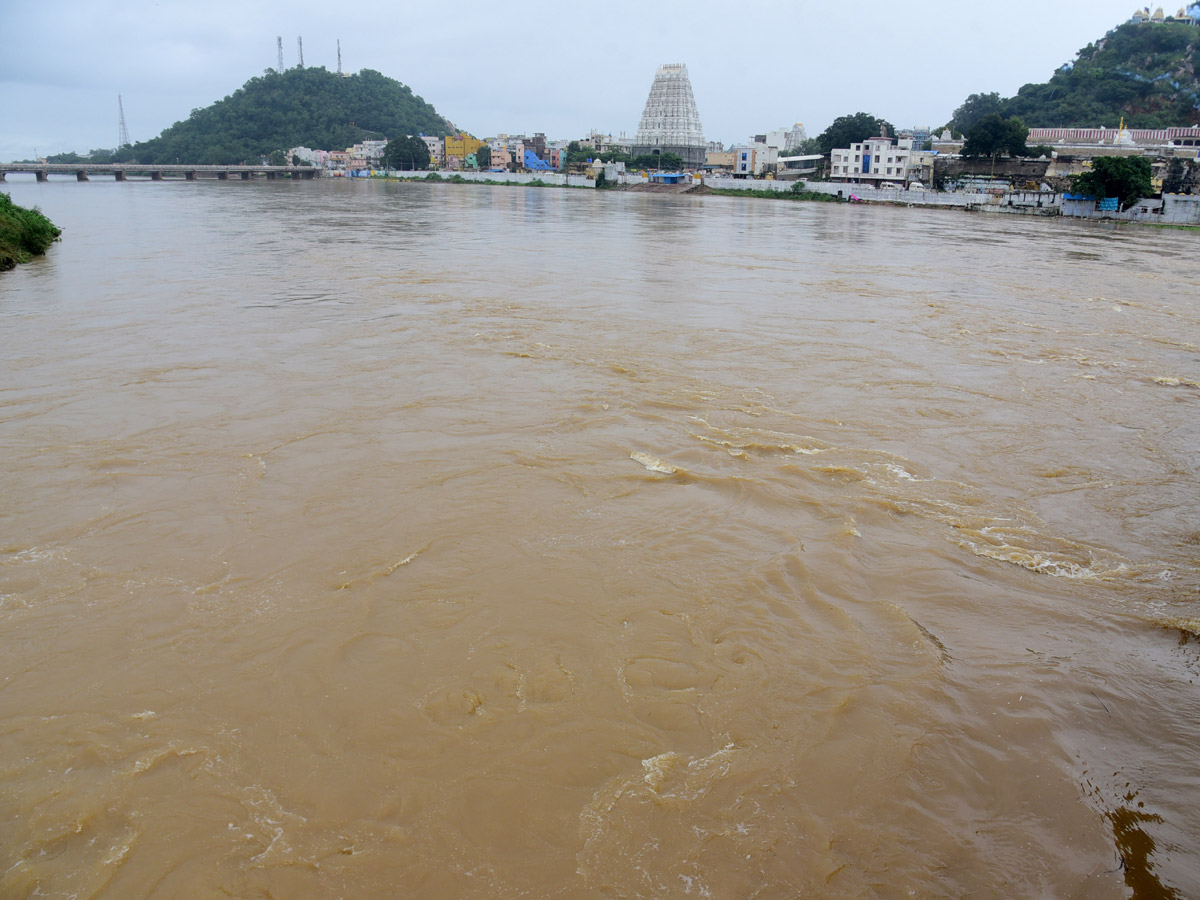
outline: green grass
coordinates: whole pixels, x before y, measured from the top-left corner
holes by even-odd
[[[742,190],[722,188],[709,188],[705,193],[728,196],[743,197],[756,197],[772,199],[795,200],[818,202],[846,202],[844,198],[840,198],[834,195],[810,191],[796,191]]]
[[[12,269],[19,263],[27,262],[34,256],[44,254],[51,244],[59,238],[61,230],[57,227],[36,208],[29,210],[14,204],[9,195],[0,193],[0,271]]]

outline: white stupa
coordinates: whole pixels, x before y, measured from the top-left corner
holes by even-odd
[[[706,144],[686,65],[680,64],[667,64],[658,66],[633,144],[634,156],[651,153],[672,153],[677,155],[689,166],[699,166],[705,162]]]

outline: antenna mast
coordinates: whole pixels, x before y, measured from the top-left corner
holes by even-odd
[[[119,117],[119,138],[118,149],[131,145],[131,143],[123,109],[122,95],[118,95]]]
[[[302,37],[298,35],[297,39],[298,57],[298,66],[303,69],[304,66],[303,56],[302,41]]]
[[[283,74],[284,68],[284,54],[283,52],[282,37],[277,35],[277,41],[278,63],[277,67],[279,74]]]
[[[340,46],[340,37],[337,41],[337,53],[338,65],[337,72],[339,76],[343,74],[342,67],[342,60]]]

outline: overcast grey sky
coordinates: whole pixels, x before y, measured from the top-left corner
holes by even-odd
[[[864,110],[901,126],[942,124],[969,93],[996,91],[1008,97],[1024,83],[1044,81],[1081,48],[1130,16],[1133,0],[1007,0],[1003,3],[901,4],[893,0],[717,2],[631,2],[624,0],[520,5],[472,0],[452,4],[387,2],[183,0],[2,0],[0,16],[0,161],[117,145],[119,93],[133,141],[149,139],[196,109],[222,98],[276,62],[276,35],[284,38],[285,66],[296,65],[296,35],[304,37],[304,63],[336,70],[336,40],[340,37],[345,71],[371,68],[402,81],[460,127],[478,136],[541,131],[553,138],[580,137],[592,129],[633,136],[657,64],[686,62],[707,138],[728,144],[800,120],[814,136],[838,116]]]

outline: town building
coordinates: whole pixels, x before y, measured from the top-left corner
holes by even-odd
[[[498,147],[494,145],[490,147],[490,158],[489,169],[492,171],[511,171],[513,159],[511,152],[506,148],[502,146]]]
[[[831,180],[853,183],[880,184],[887,182],[905,184],[909,179],[909,171],[912,163],[913,145],[911,138],[896,140],[886,135],[880,135],[852,145],[845,149],[835,149],[831,151],[829,176]]]
[[[335,169],[345,169],[350,161],[350,154],[345,151],[330,151],[327,156],[327,167]]]
[[[448,163],[451,158],[457,159],[460,163],[465,160],[467,156],[471,155],[485,143],[469,135],[458,134],[446,137],[444,143],[444,155]],[[455,167],[447,165],[450,169]]]
[[[733,172],[735,160],[735,155],[733,151],[721,150],[709,150],[706,155],[704,168],[711,171],[726,171]]]
[[[752,143],[733,147],[733,173],[735,177],[756,177],[775,170],[779,154],[779,147],[769,145],[762,141],[756,140]]]
[[[1176,127],[1161,129],[1126,129],[1122,124],[1115,128],[1030,128],[1027,144],[1031,146],[1048,145],[1059,155],[1091,157],[1105,155],[1142,155],[1154,157],[1168,157],[1177,156],[1194,158],[1200,150],[1200,126]]]
[[[820,154],[807,154],[803,155],[782,156],[778,157],[776,165],[776,177],[781,180],[795,180],[818,177],[824,162],[824,156]]]
[[[288,162],[294,164],[295,160],[300,160],[313,166],[325,168],[329,155],[328,151],[311,149],[303,146],[298,146],[290,149],[287,153]]]
[[[437,169],[441,168],[444,162],[444,142],[442,138],[433,136],[419,135],[420,139],[425,143],[429,151],[430,157],[430,164],[432,168]]]
[[[707,146],[686,66],[682,64],[666,64],[658,67],[642,115],[631,151],[633,156],[652,154],[673,153],[681,158],[685,166],[698,167],[704,164]]]
[[[807,133],[802,123],[797,122],[791,128],[783,127],[778,128],[764,134],[755,136],[755,142],[772,146],[781,151],[798,147],[807,139]]]
[[[527,146],[524,152],[524,169],[533,172],[544,172],[553,171],[554,169],[550,162],[541,158],[531,149]]]

